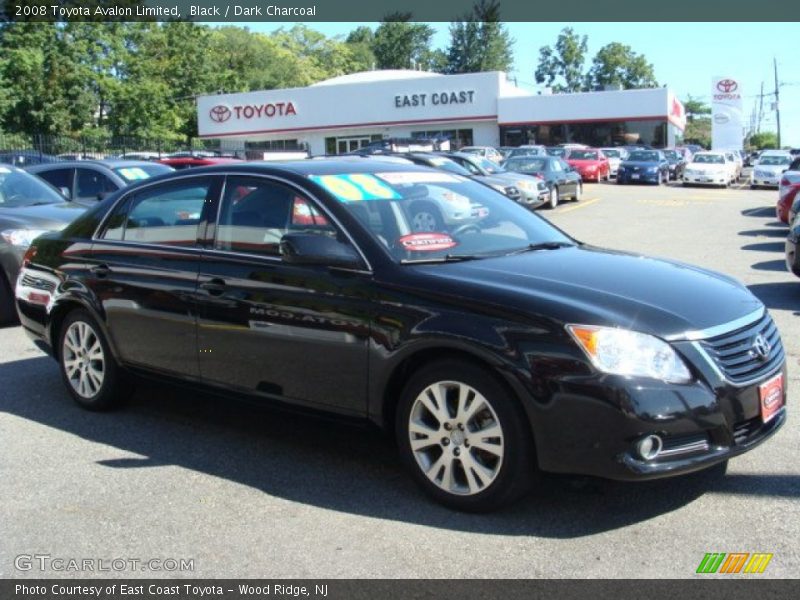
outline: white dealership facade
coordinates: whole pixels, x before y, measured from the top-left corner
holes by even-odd
[[[502,72],[444,75],[415,71],[371,71],[334,78],[308,87],[204,96],[197,99],[199,135],[204,138],[220,138],[223,148],[257,155],[258,151],[283,150],[303,146],[315,155],[346,153],[387,138],[450,138],[454,147],[466,145],[513,146],[529,143],[554,144],[572,142],[601,146],[643,143],[660,147],[674,145],[685,126],[685,111],[676,96],[667,88],[543,95],[531,93],[512,84]]]

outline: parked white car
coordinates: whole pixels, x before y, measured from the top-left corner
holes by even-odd
[[[621,162],[627,158],[628,152],[623,148],[602,148],[600,149],[608,159],[610,166],[609,177],[616,178],[618,169]]]
[[[735,163],[728,159],[725,152],[698,152],[692,157],[692,161],[687,164],[683,176],[683,185],[710,185],[726,187],[733,182],[735,174]]]
[[[750,176],[750,188],[765,187],[778,188],[779,186],[782,174],[789,169],[792,161],[792,156],[787,152],[772,152],[768,153],[763,153],[756,162]]]
[[[727,160],[733,164],[734,177],[734,181],[738,180],[741,174],[743,167],[743,160],[737,151],[731,150],[726,150],[725,153]]]
[[[459,149],[459,152],[464,152],[481,156],[498,164],[504,160],[503,155],[495,148],[488,146],[466,146]]]

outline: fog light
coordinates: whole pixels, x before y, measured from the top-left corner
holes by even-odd
[[[648,435],[636,443],[636,450],[640,457],[645,460],[654,460],[661,452],[663,445],[661,438],[657,435]]]

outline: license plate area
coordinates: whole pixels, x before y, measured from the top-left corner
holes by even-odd
[[[784,383],[783,374],[781,373],[774,377],[759,386],[759,400],[761,417],[763,422],[766,423],[772,419],[780,410],[784,404]]]

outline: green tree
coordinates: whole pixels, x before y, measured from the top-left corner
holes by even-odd
[[[750,136],[749,143],[748,145],[758,150],[769,149],[777,149],[778,145],[777,134],[774,132],[759,132],[761,133],[756,133]]]
[[[657,87],[658,83],[655,78],[653,65],[647,61],[644,56],[633,51],[631,47],[617,42],[613,42],[601,48],[593,59],[592,66],[586,76],[586,88],[591,89],[602,89],[607,86],[619,86],[625,89],[633,89]]]
[[[393,13],[385,18],[375,32],[372,48],[378,69],[407,69],[416,67],[426,69],[434,68],[437,63],[437,55],[429,49],[434,31],[432,27],[426,24],[409,22],[412,16],[408,13]]]
[[[686,115],[687,121],[692,121],[696,118],[707,118],[707,116],[711,114],[711,108],[706,104],[700,100],[692,97],[691,95],[687,95],[687,96],[683,103]]]
[[[451,41],[447,54],[446,73],[465,73],[500,70],[509,71],[513,66],[513,40],[505,27],[500,21],[499,4],[497,0],[479,0],[463,20],[452,22],[450,26]]]
[[[363,26],[359,26],[348,35],[345,42],[351,53],[355,62],[365,65],[365,70],[370,70],[374,68],[376,64],[376,59],[373,51],[374,37],[374,32],[369,27]]]
[[[540,48],[539,62],[534,75],[537,82],[551,87],[557,92],[577,92],[583,90],[584,78],[583,70],[587,48],[587,36],[579,36],[572,28],[568,27],[561,30],[554,47],[544,46]]]

